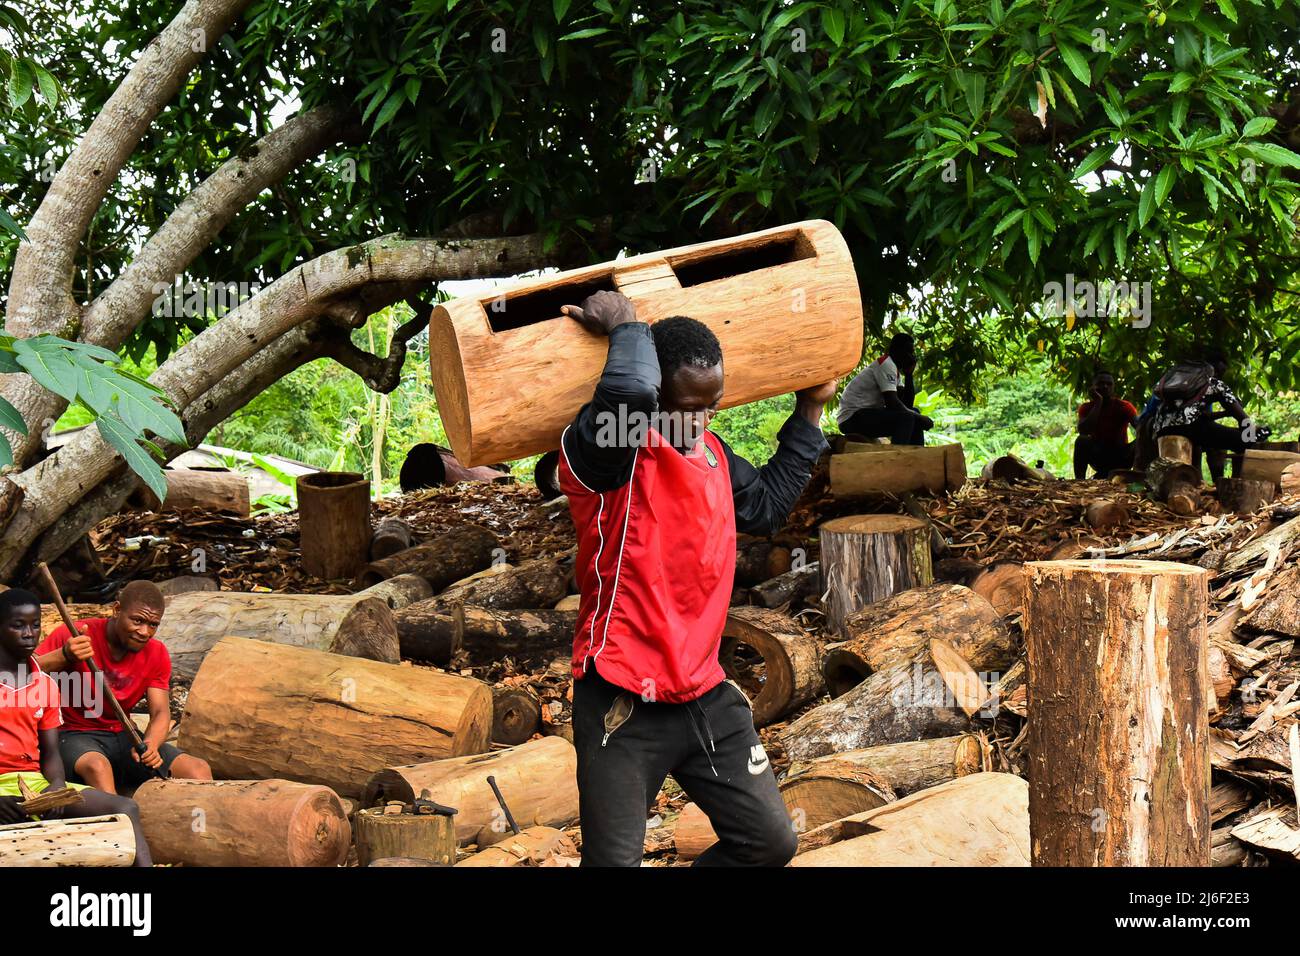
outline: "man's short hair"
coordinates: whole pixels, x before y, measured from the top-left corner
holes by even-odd
[[[130,582],[124,586],[117,596],[117,601],[121,608],[145,607],[162,613],[165,609],[165,602],[163,594],[156,584],[149,581],[138,580]]]
[[[1102,376],[1107,376],[1114,379],[1115,377],[1112,371],[1106,368],[1098,368],[1093,375],[1093,381]]]
[[[42,602],[36,594],[20,588],[13,588],[0,593],[0,622],[8,622],[15,607],[36,606],[39,611]]]
[[[895,334],[890,340],[887,351],[890,356],[906,356],[915,354],[915,338],[909,333],[901,332]]]
[[[716,335],[703,323],[687,316],[672,316],[651,324],[651,329],[663,379],[667,379],[679,368],[686,366],[709,368],[722,362],[722,350]]]

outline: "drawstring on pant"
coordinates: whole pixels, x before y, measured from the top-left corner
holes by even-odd
[[[685,708],[685,713],[700,744],[702,749],[705,753],[711,769],[715,777],[719,776],[711,758],[710,749],[716,752],[716,748],[706,714],[697,701],[690,701]],[[701,733],[700,728],[690,710],[693,705],[699,713],[708,737],[708,745],[706,746],[704,737]]]

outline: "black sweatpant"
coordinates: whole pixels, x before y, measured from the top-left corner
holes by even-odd
[[[839,424],[841,433],[847,435],[853,434],[872,438],[889,437],[894,445],[925,445],[925,431],[921,424],[921,416],[912,410],[889,407],[859,409]]]
[[[701,866],[784,866],[795,854],[797,838],[771,768],[754,727],[752,711],[742,691],[726,680],[699,698],[686,704],[653,703],[602,679],[591,666],[583,679],[575,681],[573,693],[573,730],[577,755],[583,866],[639,866],[643,858],[647,814],[669,773],[709,818],[719,838],[695,863]]]

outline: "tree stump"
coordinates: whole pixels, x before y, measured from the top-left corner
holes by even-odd
[[[133,828],[130,819],[124,813],[93,817],[27,822],[0,826],[0,866],[42,867],[69,866],[126,867],[134,863],[136,847]]]
[[[846,617],[867,605],[909,588],[929,585],[933,581],[928,526],[914,517],[872,514],[837,518],[820,525],[820,546],[821,590],[825,597],[827,630],[833,635],[841,633]]]
[[[385,806],[360,810],[354,817],[358,864],[364,866],[376,865],[377,861],[398,858],[426,861],[434,865],[454,865],[456,857],[455,817],[438,814],[420,814],[390,811],[402,807]]]
[[[850,616],[845,624],[846,641],[828,645],[822,660],[822,669],[827,688],[832,697],[840,697],[878,671],[909,663],[927,649],[932,639],[951,637],[959,651],[966,653],[975,648],[988,648],[975,654],[982,664],[999,664],[1012,657],[1012,638],[997,610],[972,590],[959,585],[943,584],[904,591],[871,605]]]
[[[1278,487],[1271,481],[1242,478],[1229,478],[1225,477],[1217,480],[1215,484],[1219,500],[1224,510],[1241,515],[1252,514],[1273,501]]]
[[[347,472],[320,472],[300,476],[296,481],[300,530],[301,564],[306,572],[326,581],[352,577],[366,561],[371,539],[370,510],[370,484],[360,474]]]
[[[509,829],[486,777],[493,775],[519,827],[536,825],[561,826],[574,822],[578,816],[577,767],[575,747],[562,737],[550,736],[491,753],[385,768],[374,773],[365,784],[363,803],[370,805],[392,800],[411,803],[413,796],[428,788],[433,801],[459,809],[455,819],[457,840],[461,844],[494,842]]]
[[[286,594],[251,592],[189,592],[166,598],[166,609],[155,637],[168,647],[174,675],[186,680],[192,679],[210,650],[224,637],[234,636],[396,664],[400,661],[399,633],[392,613],[382,599],[364,594],[348,595]]]
[[[1030,585],[1023,623],[1029,665],[1029,778],[1034,864],[1050,866],[1206,866],[1210,860],[1208,684],[1206,626],[1207,574],[1202,568],[1161,561],[1066,561],[1027,563]]]
[[[491,742],[513,746],[525,743],[539,730],[541,721],[540,703],[534,694],[525,687],[514,687],[498,686],[493,688],[493,726],[491,736]]]
[[[1272,482],[1277,489],[1281,487],[1285,477],[1289,477],[1300,470],[1300,454],[1286,451],[1273,451],[1250,448],[1245,452],[1240,471],[1237,477]]]
[[[380,560],[413,546],[414,536],[409,525],[400,518],[388,516],[379,520],[374,526],[368,552],[370,562]]]
[[[239,779],[282,778],[327,786],[344,796],[359,796],[369,776],[383,767],[483,752],[488,747],[492,716],[491,691],[485,683],[469,678],[241,638],[225,638],[211,650],[193,682],[180,726],[179,747],[208,761],[217,777]]]
[[[717,836],[707,816],[696,803],[687,803],[679,813],[673,831],[674,847],[679,859],[687,861],[696,859],[717,841]]]
[[[202,866],[334,867],[345,863],[353,834],[339,796],[326,787],[281,780],[233,780],[211,781],[171,779],[147,781],[133,793],[140,808],[141,824],[155,862]]]
[[[758,607],[738,607],[731,610],[724,626],[718,659],[728,677],[740,685],[751,696],[755,726],[765,726],[822,692],[819,643],[792,619],[778,612]],[[742,655],[759,658],[752,667],[741,667],[738,658]]]
[[[361,567],[356,582],[357,589],[368,588],[397,575],[411,573],[417,574],[427,579],[436,594],[451,584],[490,566],[495,556],[500,553],[498,539],[488,530],[475,525],[461,525],[450,529],[437,540],[404,550],[381,560],[372,562]]]

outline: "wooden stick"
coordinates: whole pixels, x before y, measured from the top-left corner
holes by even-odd
[[[100,669],[92,656],[85,661],[91,673],[107,697],[117,717],[130,737],[134,748],[142,759],[147,747],[135,724],[130,719],[102,676]],[[39,562],[37,570],[43,577],[52,599],[72,637],[79,634],[75,621],[63,600],[61,593],[45,562]],[[149,768],[154,775],[162,779],[168,779],[169,774],[161,767]]]

